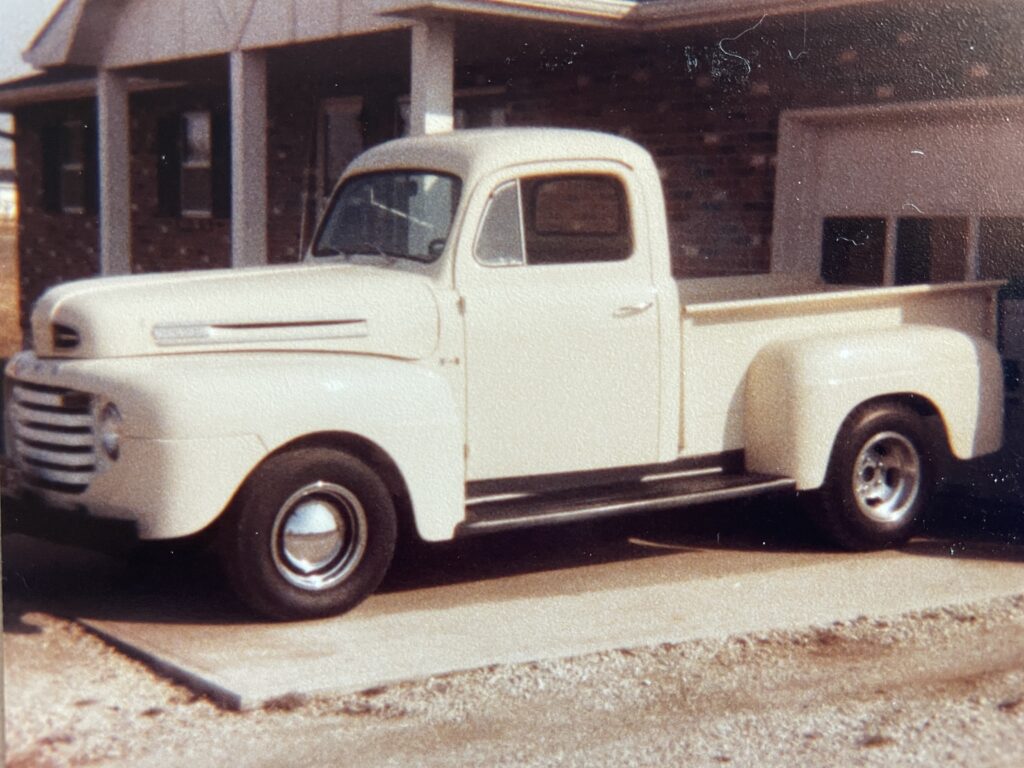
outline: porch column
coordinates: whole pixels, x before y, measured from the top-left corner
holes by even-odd
[[[129,99],[126,76],[104,69],[99,69],[97,83],[97,114],[98,120],[100,273],[105,275],[130,273],[131,268],[130,136]]]
[[[453,92],[454,88],[454,24],[446,21],[433,20],[416,24],[412,29],[410,135],[420,135],[453,131],[454,126]]]
[[[234,267],[267,264],[267,83],[266,54],[261,51],[233,51],[230,56],[232,196],[231,262]]]

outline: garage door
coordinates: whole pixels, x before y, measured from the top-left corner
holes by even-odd
[[[1002,294],[1002,342],[1006,356],[1024,360],[1024,125],[1024,99],[998,99],[787,112],[781,117],[772,261],[772,271],[818,274],[827,282],[876,285],[1001,278],[1011,282]]]

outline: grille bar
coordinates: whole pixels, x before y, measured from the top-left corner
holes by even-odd
[[[70,487],[81,487],[82,492],[87,488],[93,477],[94,472],[74,472],[44,467],[37,467],[30,464],[25,467],[30,477],[35,476],[44,480],[64,485]]]
[[[39,385],[18,384],[13,387],[12,392],[17,401],[21,402],[83,412],[87,411],[91,403],[91,397],[85,393],[50,387],[43,387]]]
[[[67,432],[55,431],[51,429],[43,430],[23,425],[19,425],[16,432],[17,436],[25,440],[55,448],[93,447],[95,441],[91,432]]]
[[[56,410],[36,406],[32,407],[16,403],[12,409],[12,415],[19,422],[31,426],[46,428],[53,427],[63,430],[67,429],[84,431],[92,429],[94,420],[91,414],[68,413],[62,410]]]
[[[93,452],[71,452],[45,449],[30,445],[21,440],[16,440],[18,454],[27,459],[59,467],[74,467],[80,469],[94,470],[95,466]]]
[[[12,391],[16,402],[20,404],[47,406],[61,408],[64,404],[64,399],[62,395],[56,393],[34,390],[19,386],[15,386]]]
[[[14,441],[13,451],[28,483],[41,488],[72,494],[80,494],[87,489],[95,474],[97,458],[91,395],[80,391],[21,382],[13,382],[9,407],[9,415]]]

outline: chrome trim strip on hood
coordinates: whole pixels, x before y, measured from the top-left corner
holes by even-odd
[[[366,338],[369,334],[367,319],[340,319],[338,320],[255,323],[179,324],[163,324],[152,327],[152,337],[158,346],[235,344],[240,343],[318,340],[348,338]]]

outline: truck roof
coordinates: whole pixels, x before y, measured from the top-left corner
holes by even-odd
[[[488,128],[453,131],[449,133],[396,139],[372,148],[357,158],[347,171],[346,175],[374,168],[416,168],[441,170],[455,174],[468,183],[473,183],[482,176],[502,168],[530,162],[586,160],[609,160],[621,162],[633,168],[653,168],[653,163],[646,150],[630,140],[610,134],[584,130],[549,128]]]

